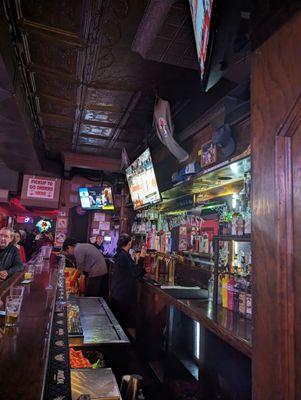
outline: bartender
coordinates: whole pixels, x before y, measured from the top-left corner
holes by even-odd
[[[21,271],[23,268],[23,264],[20,257],[19,251],[13,243],[14,237],[13,231],[9,228],[1,228],[0,231],[0,280],[2,281],[9,277],[15,273]]]
[[[93,245],[88,243],[79,243],[74,239],[70,238],[66,238],[63,244],[62,250],[65,251],[68,255],[76,257],[75,258],[78,269],[72,277],[72,281],[75,281],[82,271],[86,276],[86,296],[95,297],[105,297],[106,291],[106,286],[108,274],[108,271],[105,259],[101,252]]]

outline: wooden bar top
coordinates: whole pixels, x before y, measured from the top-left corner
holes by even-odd
[[[220,338],[247,356],[251,358],[252,354],[252,347],[251,343],[252,335],[252,322],[249,320],[241,317],[235,313],[220,306],[214,307],[212,303],[207,300],[201,299],[191,299],[189,300],[177,299],[169,294],[158,286],[156,286],[145,279],[141,281],[147,289],[154,291],[158,295],[163,296],[165,300],[191,318],[201,323],[206,328],[215,334]]]
[[[4,328],[4,317],[0,317],[0,399],[11,400],[21,399],[24,400],[32,400],[41,399],[47,354],[47,337],[50,326],[56,285],[56,270],[49,268],[49,261],[45,261],[41,272],[35,274],[34,281],[29,284],[25,285],[24,295],[19,322],[17,327],[9,328]],[[19,275],[19,281],[23,279],[23,275]]]

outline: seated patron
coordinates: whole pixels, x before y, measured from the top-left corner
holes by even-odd
[[[17,272],[21,271],[23,268],[23,264],[21,260],[19,251],[13,243],[14,237],[13,231],[9,228],[1,228],[0,231],[0,280],[4,280],[12,275]]]
[[[12,243],[16,246],[19,251],[21,260],[24,264],[26,262],[26,258],[25,251],[24,247],[20,244],[21,240],[21,235],[19,231],[15,231],[17,232],[14,232],[14,239]]]

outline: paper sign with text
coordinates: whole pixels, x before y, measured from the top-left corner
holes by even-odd
[[[55,186],[55,181],[53,180],[41,178],[29,178],[27,189],[27,196],[31,198],[49,199],[53,199],[54,198]]]

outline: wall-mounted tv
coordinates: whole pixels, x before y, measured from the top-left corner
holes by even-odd
[[[126,175],[133,204],[135,210],[157,203],[162,200],[159,191],[155,174],[152,160],[149,148],[148,147],[126,170]]]
[[[111,187],[106,187],[97,186],[93,187],[79,187],[79,195],[82,208],[86,210],[114,210],[113,196]]]
[[[193,26],[196,44],[198,63],[199,61],[201,80],[203,81],[206,77],[205,78],[206,70],[206,64],[208,64],[209,54],[209,45],[211,22],[212,18],[213,4],[213,0],[189,0]]]

